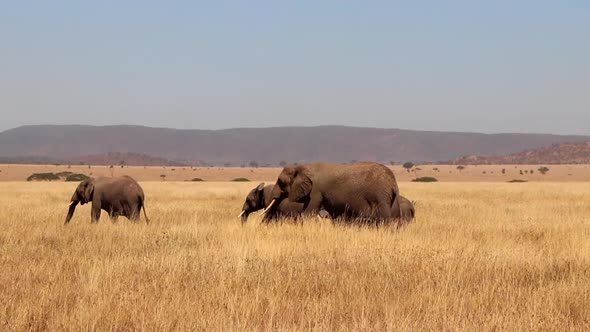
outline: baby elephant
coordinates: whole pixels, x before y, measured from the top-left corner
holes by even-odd
[[[250,213],[266,208],[272,200],[271,198],[271,194],[274,184],[265,186],[265,183],[260,183],[257,187],[251,190],[247,196],[243,206],[242,211],[239,215],[243,223],[247,222],[247,219]],[[288,200],[282,200],[273,213],[266,215],[263,221],[266,222],[281,217],[285,217],[298,218],[304,209],[304,203],[292,202]],[[330,218],[329,214],[323,208],[318,212],[318,217],[323,218]]]
[[[400,206],[402,211],[401,216],[401,220],[405,222],[409,222],[415,218],[415,208],[412,202],[403,196],[399,195],[399,205],[395,201],[393,205],[392,216],[394,218],[400,218]]]
[[[109,215],[112,220],[116,220],[119,216],[124,216],[133,221],[139,220],[141,208],[143,208],[146,223],[150,223],[145,211],[144,202],[145,199],[143,190],[135,180],[128,176],[122,176],[120,177],[108,177],[90,178],[81,182],[76,189],[70,200],[68,215],[65,220],[65,224],[69,223],[72,217],[78,203],[84,204],[88,203],[92,203],[91,214],[91,219],[92,223],[97,223],[100,218],[101,210],[105,210]]]
[[[271,194],[274,184],[265,186],[265,183],[261,183],[249,192],[243,205],[242,210],[238,217],[240,217],[242,222],[243,223],[247,222],[247,219],[250,213],[263,209],[268,206],[272,200],[271,198]],[[288,200],[283,200],[274,211],[274,215],[267,215],[264,220],[266,221],[280,217],[298,217],[304,208],[304,203],[292,202]]]

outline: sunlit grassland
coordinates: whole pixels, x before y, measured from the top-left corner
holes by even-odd
[[[590,186],[586,183],[401,183],[402,194],[417,202],[417,221],[402,230],[334,225],[328,220],[306,219],[303,224],[261,225],[255,213],[244,227],[237,218],[245,193],[258,183],[223,183],[143,182],[150,225],[132,223],[122,217],[115,225],[104,215],[98,225],[90,225],[90,206],[79,206],[70,225],[63,226],[68,202],[76,183],[44,183],[0,182],[0,330],[323,330],[590,330]]]

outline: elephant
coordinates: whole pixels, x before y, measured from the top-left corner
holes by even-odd
[[[246,223],[249,215],[253,212],[263,209],[269,205],[271,201],[271,195],[274,184],[267,185],[263,182],[249,192],[243,205],[242,210],[238,217],[241,218],[242,223]],[[304,209],[304,203],[292,202],[288,200],[282,200],[273,211],[273,214],[268,214],[264,220],[266,222],[281,217],[298,217]],[[321,218],[325,218],[329,215],[325,210],[321,210],[318,214]]]
[[[78,203],[84,204],[88,203],[92,203],[91,214],[91,222],[96,223],[100,220],[101,209],[108,212],[110,219],[114,221],[120,216],[124,216],[133,221],[138,221],[142,207],[147,224],[149,220],[146,213],[144,204],[145,200],[144,192],[138,183],[132,178],[128,176],[121,176],[119,177],[106,177],[90,178],[81,182],[77,187],[71,198],[69,206],[69,210],[64,224],[68,224],[73,216],[76,207]]]
[[[408,222],[412,221],[415,217],[415,209],[414,205],[410,200],[400,194],[397,198],[399,199],[399,202],[393,205],[392,216],[394,218],[401,218],[404,222]]]
[[[339,164],[324,162],[315,162],[306,164],[287,166],[281,172],[271,192],[271,202],[263,213],[272,212],[273,206],[277,203],[281,204],[284,200],[303,203],[304,207],[302,214],[312,214],[317,212],[321,206],[328,212],[333,219],[342,219],[348,221],[362,221],[372,223],[380,223],[393,220],[393,205],[397,204],[401,212],[402,206],[396,198],[399,194],[399,188],[394,173],[384,165],[374,162],[358,162],[350,164]],[[401,213],[399,223],[401,225]]]

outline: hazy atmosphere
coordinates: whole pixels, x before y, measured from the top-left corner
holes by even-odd
[[[241,127],[343,125],[449,131],[506,132],[533,132],[590,135],[590,3],[583,1],[494,1],[485,5],[469,1],[436,1],[348,3],[334,1],[262,2],[216,2],[207,4],[187,2],[117,2],[84,3],[53,1],[36,3],[4,2],[0,5],[0,110],[3,115],[0,130],[31,124],[133,124],[160,127],[211,129]]]
[[[1,1],[0,5],[0,331],[590,331],[590,25],[590,1],[135,1]]]

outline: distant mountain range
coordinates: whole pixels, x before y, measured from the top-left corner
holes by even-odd
[[[475,156],[477,155],[465,156],[451,161],[441,162],[444,164],[470,165],[493,164],[590,164],[590,142],[586,142],[555,144],[537,149],[527,150],[517,153],[500,156]]]
[[[18,161],[23,162],[60,162],[106,164],[137,164],[196,165],[200,164],[221,165],[248,165],[252,160],[260,165],[324,160],[338,162],[347,162],[355,160],[376,160],[384,163],[395,162],[434,162],[442,160],[454,160],[466,155],[502,155],[561,143],[590,141],[590,136],[570,136],[539,134],[490,134],[422,131],[334,126],[303,127],[248,128],[219,130],[183,130],[122,125],[111,126],[55,125],[25,126],[5,131],[0,133],[0,162]]]

